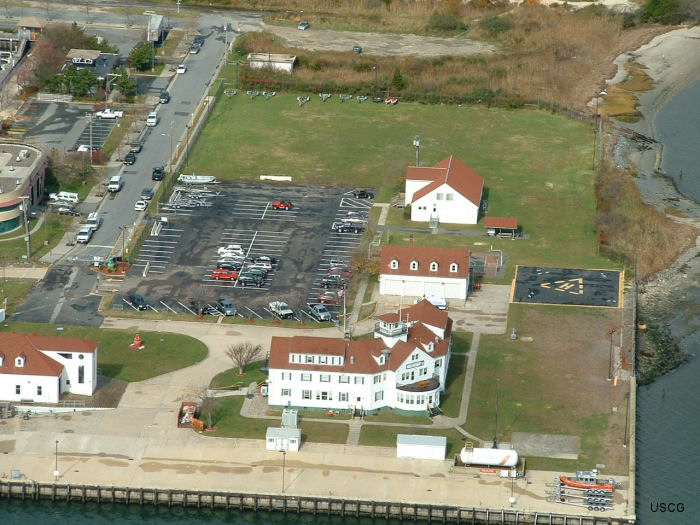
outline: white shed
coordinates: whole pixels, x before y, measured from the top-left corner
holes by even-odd
[[[397,434],[397,457],[405,459],[421,459],[444,460],[446,453],[446,438],[442,436],[410,435],[401,434]]]
[[[266,434],[266,449],[276,451],[295,452],[299,450],[301,439],[301,430],[297,428],[284,428],[268,427]]]

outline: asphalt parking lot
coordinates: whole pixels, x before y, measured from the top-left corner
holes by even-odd
[[[620,271],[551,268],[537,267],[525,267],[519,266],[516,271],[511,300],[513,302],[536,304],[553,304],[583,306],[621,307],[622,275]]]
[[[274,318],[267,304],[272,301],[286,301],[295,313],[295,318],[308,321],[307,304],[318,302],[318,296],[327,290],[321,286],[321,279],[326,276],[332,260],[350,263],[362,240],[362,232],[336,233],[331,226],[347,217],[348,212],[361,215],[367,215],[373,201],[354,198],[350,189],[258,183],[225,183],[200,187],[190,187],[191,191],[180,192],[177,199],[160,211],[168,219],[158,234],[147,238],[129,274],[129,282],[136,285],[123,293],[137,292],[144,296],[155,310],[192,314],[191,301],[214,302],[220,298],[231,299],[242,317],[254,318]],[[240,245],[248,260],[264,254],[277,260],[265,277],[262,286],[241,286],[240,282],[214,279],[212,273],[219,259],[217,249],[230,244]],[[279,198],[293,202],[292,210],[274,210],[271,203]],[[336,319],[343,304],[327,304],[328,308]],[[130,308],[124,301],[115,301],[115,308]],[[337,303],[343,303],[341,293]],[[142,276],[147,266],[147,277]]]

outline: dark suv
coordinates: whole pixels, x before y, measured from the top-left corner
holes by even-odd
[[[169,102],[170,100],[170,96],[168,92],[167,91],[163,91],[160,93],[159,100],[161,104],[165,104]]]
[[[136,157],[135,153],[131,152],[130,152],[125,155],[123,163],[126,165],[133,165],[136,161]]]
[[[253,286],[262,287],[264,283],[263,279],[258,276],[252,275],[245,275],[241,274],[238,278],[238,284],[243,287],[249,286]]]
[[[165,171],[163,166],[157,166],[153,168],[152,173],[152,180],[157,181],[161,181],[163,180]]]
[[[373,199],[375,195],[371,192],[364,189],[356,189],[353,191],[353,195],[355,198],[362,199]]]
[[[359,233],[364,231],[364,227],[360,225],[352,224],[342,224],[337,227],[336,232],[339,233]]]
[[[148,304],[144,297],[139,294],[134,293],[129,295],[127,299],[128,303],[134,308],[141,311],[148,309]]]

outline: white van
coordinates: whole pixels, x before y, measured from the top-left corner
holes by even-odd
[[[79,197],[77,193],[67,192],[63,191],[58,193],[51,193],[49,196],[51,200],[55,200],[69,202],[76,205],[79,201]]]
[[[98,212],[93,212],[89,214],[89,215],[86,221],[86,226],[90,227],[93,232],[97,230],[101,226],[102,218],[100,217]]]
[[[110,178],[110,180],[108,184],[108,191],[112,192],[116,192],[120,191],[123,185],[123,180],[121,176],[119,175],[115,175]]]
[[[158,113],[154,111],[148,114],[146,121],[146,125],[150,127],[153,127],[157,125],[159,120]]]

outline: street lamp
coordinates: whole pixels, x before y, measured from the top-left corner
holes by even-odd
[[[58,446],[59,442],[57,439],[55,442],[55,465],[54,476],[56,481],[57,481],[60,474],[59,470],[58,469]]]
[[[125,243],[126,233],[129,226],[119,226],[120,231],[121,229],[122,235],[122,251],[121,253],[122,261],[125,262]]]
[[[374,92],[374,97],[378,96],[378,65],[375,61],[375,67],[374,65],[373,69],[375,73]]]
[[[162,136],[168,136],[170,140],[170,156],[168,162],[168,171],[172,171],[172,167],[173,147],[173,129],[174,121],[170,121],[170,133],[161,133]]]
[[[25,234],[27,246],[27,259],[31,258],[31,244],[29,224],[29,203],[30,197],[26,195],[20,197],[22,200],[22,209],[25,226]]]
[[[413,141],[413,145],[416,149],[416,165],[418,168],[419,164],[419,160],[420,140],[420,136],[416,135]]]
[[[284,444],[283,443],[281,450],[283,456],[282,475],[282,493],[286,492],[285,491],[285,477],[286,457],[286,448]]]
[[[612,376],[613,350],[613,335],[614,335],[616,331],[615,329],[611,329],[609,333],[610,337],[610,342],[609,363],[608,376],[608,380],[611,380]]]

